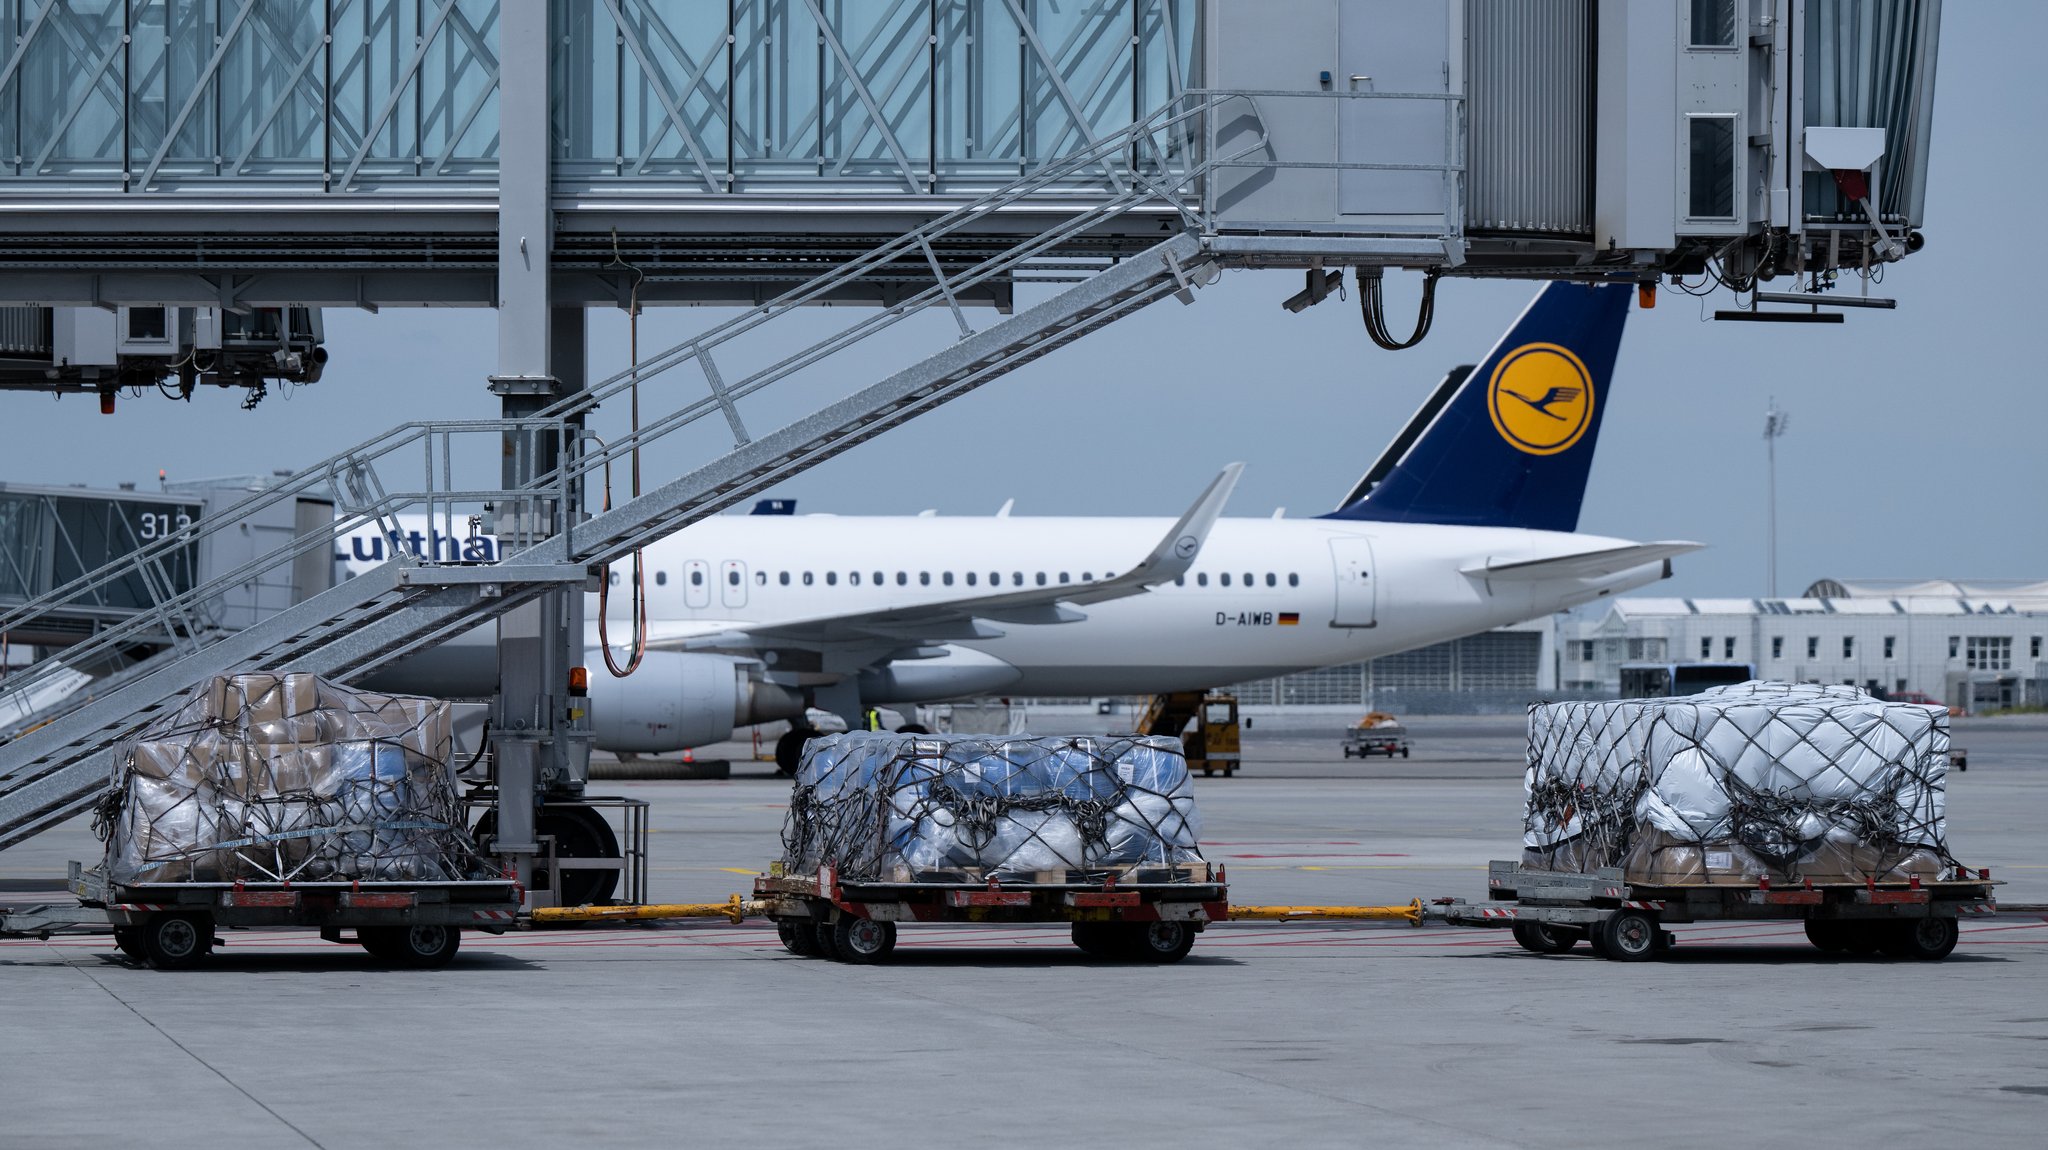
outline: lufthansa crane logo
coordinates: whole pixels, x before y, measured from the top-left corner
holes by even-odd
[[[1591,421],[1595,400],[1590,374],[1578,356],[1560,345],[1533,342],[1510,351],[1495,370],[1489,383],[1488,402],[1493,424],[1500,435],[1519,451],[1537,456],[1564,452],[1577,442]]]

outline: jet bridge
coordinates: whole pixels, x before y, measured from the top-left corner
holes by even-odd
[[[137,578],[249,516],[310,499],[332,501],[339,534],[424,514],[445,538],[486,523],[502,549],[494,565],[408,554],[241,628],[204,624],[208,607],[257,574],[331,551],[333,535],[307,532],[183,587],[150,585],[151,607],[12,677],[32,691],[150,631],[170,641],[103,688],[39,712],[41,727],[0,747],[0,847],[83,810],[123,742],[205,676],[263,668],[359,677],[491,619],[500,624],[500,693],[493,712],[497,848],[531,869],[537,803],[580,794],[591,736],[568,673],[581,654],[580,593],[606,564],[1165,297],[1187,303],[1225,267],[1307,268],[1312,304],[1347,266],[1362,278],[1370,323],[1380,270],[1636,280],[1711,273],[1733,288],[1796,271],[1808,285],[1906,255],[1919,218],[1937,3],[1899,3],[1868,19],[1831,0],[1692,0],[1686,3],[1310,0],[1258,6],[1189,0],[1062,6],[1028,0],[739,0],[726,6],[629,0],[503,6],[483,0],[328,0],[313,4],[42,1],[0,7],[0,229],[0,303],[214,307],[468,305],[498,308],[497,419],[405,423],[0,613],[0,632]],[[582,307],[737,304],[730,317],[606,380],[585,382]],[[845,392],[811,369],[913,315],[930,312],[958,338],[895,369]],[[1801,146],[1809,126],[1879,127],[1883,157],[1809,178]],[[612,478],[642,460],[665,481],[587,511]],[[640,417],[599,437],[590,419],[633,402]],[[1886,67],[1840,71],[1877,53]]]

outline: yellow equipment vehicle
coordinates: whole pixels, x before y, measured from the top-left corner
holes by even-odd
[[[1152,696],[1134,730],[1137,734],[1179,737],[1183,743],[1189,768],[1210,777],[1219,770],[1227,777],[1235,774],[1240,761],[1240,718],[1236,696],[1223,692],[1187,691]]]

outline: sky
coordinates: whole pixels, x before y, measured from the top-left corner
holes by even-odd
[[[1707,317],[1730,296],[1696,300],[1665,288],[1655,309],[1633,313],[1624,340],[1579,529],[1635,539],[1686,539],[1708,544],[1653,593],[1692,596],[1761,596],[1766,586],[1764,415],[1773,398],[1792,418],[1778,449],[1779,593],[1793,595],[1818,578],[2048,579],[2042,496],[2048,489],[2048,388],[2041,387],[2042,300],[1992,231],[2030,234],[2048,178],[2048,154],[2032,145],[2048,115],[2048,86],[2033,83],[2048,6],[1951,0],[1944,9],[1924,250],[1892,268],[1873,292],[1899,300],[1897,312],[1854,311],[1841,326],[1713,323]],[[1226,462],[1248,465],[1229,514],[1310,516],[1332,509],[1450,365],[1478,360],[1538,288],[1531,282],[1442,281],[1433,331],[1416,349],[1387,353],[1367,340],[1353,294],[1291,315],[1278,305],[1301,286],[1301,273],[1234,271],[1201,292],[1192,307],[1165,300],[789,481],[770,494],[796,498],[801,512],[986,515],[1014,497],[1017,515],[1177,515]],[[189,405],[124,397],[115,417],[99,416],[94,397],[0,393],[7,448],[0,481],[101,485],[257,473],[305,465],[408,419],[492,418],[497,406],[484,385],[496,362],[492,311],[387,309],[379,313],[328,310],[325,378],[241,412],[234,394],[207,392]],[[953,339],[944,313],[916,318],[830,361],[805,394],[831,397],[872,381]],[[725,310],[649,309],[639,325],[642,352],[664,347],[727,318]],[[626,320],[620,311],[589,313],[592,379],[626,366]],[[1393,271],[1386,293],[1394,327],[1412,313],[1420,277]],[[787,397],[746,409],[757,434],[810,411]],[[702,383],[680,379],[650,387],[650,405]],[[821,332],[848,315],[832,309],[796,320]],[[651,460],[650,482],[680,463],[680,457]]]

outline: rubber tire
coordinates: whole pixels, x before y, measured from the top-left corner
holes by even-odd
[[[1603,959],[1609,958],[1603,924],[1595,924],[1588,933],[1587,938],[1590,951],[1596,957]]]
[[[789,953],[801,957],[819,957],[821,953],[817,939],[817,929],[815,924],[808,920],[781,919],[776,922],[778,936],[783,946]]]
[[[1161,921],[1126,925],[1123,947],[1131,959],[1153,964],[1168,964],[1178,962],[1187,956],[1194,944],[1197,931],[1189,923]]]
[[[774,755],[778,775],[794,778],[800,765],[804,748],[808,741],[817,736],[818,732],[810,727],[793,727],[777,739]]]
[[[843,958],[838,951],[836,924],[829,921],[821,921],[816,924],[814,934],[821,957],[839,962]]]
[[[1552,955],[1567,953],[1574,948],[1580,936],[1577,932],[1565,930],[1540,922],[1515,922],[1511,929],[1515,941],[1524,949],[1534,953]]]
[[[897,939],[896,923],[847,916],[839,919],[833,926],[834,946],[841,960],[850,964],[865,965],[886,962],[893,952]]]
[[[1624,909],[1609,916],[1600,926],[1607,957],[1612,960],[1624,962],[1647,961],[1660,953],[1659,938],[1660,930],[1654,917],[1641,911]]]
[[[903,734],[926,735],[931,734],[930,730],[924,725],[912,722],[901,725],[896,729],[896,733]]]
[[[436,924],[403,926],[367,927],[358,929],[359,942],[372,956],[390,964],[410,969],[434,969],[447,966],[459,951],[461,930],[457,927]]]
[[[170,913],[153,916],[140,927],[138,941],[148,964],[157,970],[178,970],[196,968],[205,961],[212,948],[213,928],[209,916],[193,913]]]
[[[1123,957],[1118,944],[1117,924],[1108,922],[1074,922],[1070,930],[1073,944],[1091,958],[1106,961],[1117,961]]]
[[[1832,954],[1843,953],[1848,949],[1854,923],[1842,920],[1809,918],[1804,921],[1804,930],[1809,942],[1821,951]]]
[[[146,961],[147,957],[142,945],[138,928],[122,926],[113,928],[113,941],[116,948],[126,957],[139,962]]]
[[[592,808],[573,805],[544,805],[535,812],[535,833],[555,837],[557,856],[568,858],[621,857],[621,849],[617,837],[604,817]],[[564,870],[556,895],[558,904],[568,906],[609,903],[616,892],[621,872],[609,870]],[[478,839],[495,836],[496,811],[487,811],[476,824],[472,835]],[[536,886],[540,885],[539,877],[545,870],[536,873]]]
[[[1904,921],[1898,925],[1899,950],[1897,956],[1922,961],[1940,961],[1952,953],[1959,941],[1959,920],[1951,917],[1930,917]]]
[[[1351,748],[1346,747],[1343,750],[1343,757],[1347,760],[1354,756]]]
[[[1401,757],[1405,759],[1409,757],[1409,749],[1404,747],[1400,752]],[[1391,758],[1391,752],[1389,757]]]
[[[1884,923],[1877,921],[1852,921],[1844,924],[1842,952],[1853,955],[1869,955],[1877,952],[1881,947]]]

